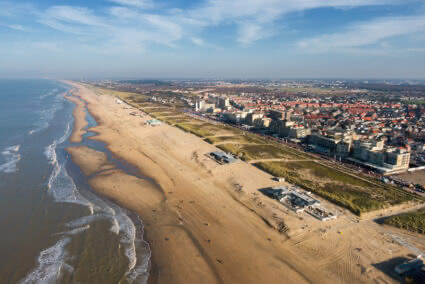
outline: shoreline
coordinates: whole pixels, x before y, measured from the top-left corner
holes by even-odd
[[[245,238],[247,242],[256,246],[256,255],[251,261],[252,272],[241,271],[240,266],[250,258],[251,253],[244,246],[238,245],[237,239],[233,239],[229,245],[223,237],[223,232],[219,229],[209,233],[220,241],[220,256],[214,256],[218,250],[209,248],[214,240],[203,231],[205,227],[211,227],[210,223],[200,219],[212,219],[215,224],[221,222],[209,212],[196,217],[198,224],[186,224],[186,218],[179,209],[188,192],[177,195],[174,189],[176,186],[183,187],[193,187],[179,174],[175,176],[170,174],[170,169],[166,169],[147,153],[141,153],[137,160],[128,156],[121,152],[113,141],[118,141],[117,133],[107,135],[104,118],[97,114],[92,103],[81,96],[86,101],[88,110],[98,123],[97,127],[88,129],[99,135],[88,138],[105,142],[109,151],[118,157],[137,167],[144,175],[152,177],[161,186],[162,194],[167,197],[160,201],[152,188],[146,193],[147,183],[137,186],[138,181],[119,171],[111,171],[102,173],[89,181],[90,185],[100,194],[110,198],[120,205],[138,213],[144,223],[146,239],[151,246],[152,254],[152,267],[158,267],[149,279],[149,283],[221,283],[234,282],[257,283],[262,280],[271,283],[277,283],[283,277],[301,283],[312,282],[305,276],[299,273],[300,269],[293,269],[281,259],[274,255],[275,248],[271,247],[267,248],[270,262],[280,269],[273,270],[273,275],[260,275],[257,267],[264,269],[268,266],[261,258],[264,247],[257,241]],[[246,208],[237,206],[246,219],[254,219],[265,233],[261,240],[267,235],[276,234],[276,238],[281,238],[277,232],[264,225],[263,220]],[[79,153],[77,151],[69,151],[73,161],[83,169],[89,165],[91,160],[96,154]],[[227,265],[226,254],[232,250],[232,246],[236,246],[244,257],[234,257],[231,264]],[[225,193],[225,203],[238,203]],[[140,200],[135,199],[140,190],[145,190]],[[245,228],[246,237],[251,232],[251,228]],[[163,171],[162,175],[155,174],[156,170]],[[173,200],[172,205],[168,205],[170,196]],[[231,213],[233,204],[226,209]],[[203,202],[205,200],[195,200],[194,203]],[[99,165],[93,165],[93,170],[97,169]],[[120,186],[127,190],[117,190]],[[241,220],[236,221],[240,227]],[[241,236],[236,230],[234,234]],[[227,269],[219,269],[225,265]],[[311,272],[311,280],[315,273]],[[200,206],[195,211],[202,210]],[[145,203],[146,198],[150,201]]]
[[[69,101],[75,104],[75,107],[73,111],[74,122],[73,129],[71,136],[69,137],[69,141],[72,143],[78,143],[82,142],[83,138],[82,136],[87,132],[83,129],[88,126],[88,123],[85,117],[85,110],[86,106],[84,102],[85,101],[82,101],[81,97],[76,94],[75,95],[76,90],[70,90],[68,94],[65,93],[64,97]]]
[[[250,196],[256,196],[258,188],[273,185],[270,176],[251,166],[243,163],[230,166],[218,166],[212,161],[203,158],[203,154],[216,148],[197,137],[167,125],[154,128],[142,125],[140,118],[130,117],[129,112],[116,104],[113,96],[99,95],[79,84],[66,82],[79,89],[79,94],[91,115],[96,119],[98,126],[88,129],[99,135],[88,138],[102,141],[113,155],[137,168],[143,176],[149,176],[152,180],[135,177],[114,168],[101,154],[81,148],[70,149],[71,158],[87,175],[94,190],[139,215],[143,219],[145,235],[152,252],[148,283],[242,283],[272,283],[291,282],[296,283],[346,281],[367,282],[368,277],[354,269],[388,258],[382,251],[379,255],[361,255],[357,263],[351,261],[351,248],[356,239],[363,239],[380,228],[366,220],[364,225],[359,224],[352,216],[328,224],[352,227],[352,235],[339,236],[336,229],[326,244],[322,242],[324,236],[318,229],[323,223],[312,221],[313,228],[300,235],[309,236],[300,248],[297,231],[304,230],[305,224],[296,215],[279,212],[271,201],[260,197],[267,207],[261,209]],[[273,228],[275,224],[275,214],[281,215],[294,231],[289,239],[281,235]],[[334,246],[347,253],[342,259],[339,255],[337,264],[332,261]],[[234,183],[243,185],[245,195],[235,194]],[[315,251],[319,261],[309,254],[311,250]],[[363,226],[364,234],[357,231],[356,226]],[[384,277],[382,272],[374,271],[374,275]],[[346,265],[353,267],[346,271]],[[407,252],[399,249],[399,254]],[[342,261],[344,266],[337,265]]]

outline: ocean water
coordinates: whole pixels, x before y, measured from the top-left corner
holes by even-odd
[[[143,239],[143,223],[137,216],[101,197],[94,194],[78,167],[71,160],[65,149],[71,145],[67,139],[72,131],[73,120],[72,113],[74,105],[63,98],[63,94],[69,91],[70,87],[59,82],[47,80],[0,80],[0,253],[0,283],[146,283],[148,276],[150,253],[149,247]],[[78,145],[85,145],[104,152],[111,157],[102,143],[85,140]],[[96,124],[95,120],[87,113],[89,127]],[[86,137],[94,134],[89,132]]]

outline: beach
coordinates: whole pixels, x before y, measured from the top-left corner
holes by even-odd
[[[85,103],[74,96],[78,90],[56,81],[46,80],[1,80],[0,85],[0,96],[2,100],[0,107],[0,203],[0,224],[2,235],[0,246],[0,283],[117,283],[127,281],[135,283],[147,283],[146,271],[151,253],[148,246],[143,240],[143,225],[135,214],[94,193],[86,181],[87,179],[78,166],[73,163],[66,149],[71,146],[88,146],[109,154],[100,142],[88,140],[86,134],[81,141],[81,135],[86,133],[86,127],[96,126],[94,119],[87,113]],[[76,139],[71,142],[73,128]],[[82,119],[77,122],[75,113]]]
[[[73,131],[70,137],[69,136],[69,141],[72,143],[80,143],[83,139],[82,135],[86,132],[83,130],[88,124],[88,123],[85,118],[85,105],[84,101],[80,99],[78,94],[79,90],[80,89],[74,89],[69,93],[73,95],[69,95],[65,94],[65,98],[75,104],[75,107],[73,112],[74,120]]]
[[[65,82],[77,89],[70,98],[78,105],[74,111],[75,122],[72,137],[73,141],[81,141],[86,125],[84,107],[96,120],[99,125],[88,130],[97,134],[90,138],[104,143],[113,156],[137,169],[135,173],[125,171],[116,166],[105,154],[85,146],[72,146],[67,148],[73,162],[78,165],[87,178],[90,185],[97,193],[138,214],[144,223],[144,239],[148,242],[152,252],[149,279],[151,283],[331,283],[369,282],[379,278],[391,283],[395,281],[385,273],[385,269],[378,269],[373,266],[393,257],[410,254],[409,249],[393,240],[390,233],[396,233],[409,240],[414,240],[418,249],[425,250],[425,242],[420,236],[381,226],[370,220],[362,220],[341,209],[341,218],[326,224],[312,218],[302,217],[286,210],[275,202],[259,194],[258,189],[276,185],[271,176],[244,162],[226,165],[219,165],[205,154],[217,150],[214,146],[197,137],[165,124],[155,127],[149,126],[144,123],[149,117],[142,118],[130,115],[133,110],[116,103],[116,97],[98,94],[84,85],[72,82]],[[277,228],[282,219],[290,229],[289,233],[279,233]]]

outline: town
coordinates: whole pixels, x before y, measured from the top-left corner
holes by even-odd
[[[405,86],[406,91],[398,84],[370,84],[374,91],[367,90],[368,84],[354,84],[341,81],[311,83],[302,82],[281,83],[259,82],[243,84],[200,82],[180,82],[176,87],[172,84],[163,86],[154,85],[151,101],[166,104],[175,104],[179,101],[183,103],[185,111],[206,119],[232,124],[248,131],[267,136],[334,160],[363,168],[385,176],[395,174],[425,169],[425,102],[419,92],[420,87]],[[110,82],[115,88],[128,89],[132,91],[143,90],[137,82]],[[151,86],[152,82],[148,81],[146,85]]]

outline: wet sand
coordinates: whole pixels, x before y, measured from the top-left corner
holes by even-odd
[[[79,95],[87,104],[88,110],[98,122],[98,126],[90,129],[99,135],[89,138],[105,142],[108,148],[116,157],[126,161],[139,170],[140,175],[131,175],[115,167],[104,154],[85,147],[73,147],[67,148],[74,162],[81,167],[94,190],[119,204],[139,214],[145,225],[145,238],[150,244],[152,251],[152,264],[150,282],[157,283],[308,283],[369,282],[379,277],[390,283],[395,281],[371,265],[398,255],[406,255],[409,251],[393,242],[378,225],[369,220],[361,222],[351,214],[325,224],[313,219],[305,220],[294,213],[289,213],[278,207],[271,200],[258,196],[258,189],[275,185],[269,175],[244,162],[230,165],[219,165],[204,155],[217,148],[194,136],[168,125],[156,127],[145,126],[142,118],[129,115],[131,111],[116,103],[113,96],[99,95],[79,84],[67,82],[79,89]],[[276,216],[283,217],[292,230],[291,237],[278,233]],[[333,226],[325,235],[321,229],[326,225]],[[235,186],[243,188],[242,192],[235,192]],[[350,232],[342,235],[339,230]],[[368,268],[367,273],[362,272],[364,267]]]
[[[74,103],[76,106],[73,111],[74,121],[73,131],[69,139],[70,143],[78,143],[82,142],[83,138],[82,136],[85,134],[84,128],[88,125],[88,123],[85,118],[85,102],[79,98],[78,94],[79,90],[80,89],[75,89],[70,91],[70,94],[64,96],[66,99]]]

